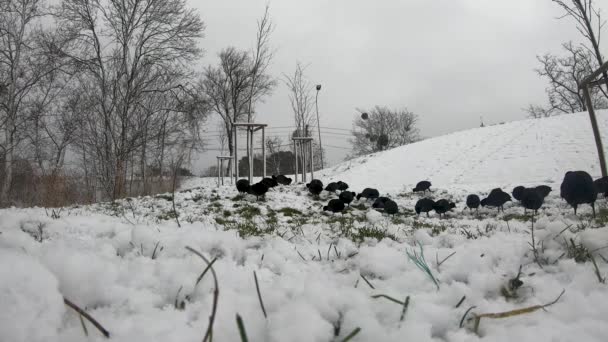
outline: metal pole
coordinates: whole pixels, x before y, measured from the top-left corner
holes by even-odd
[[[301,177],[303,182],[306,183],[305,174],[305,170],[306,166],[304,162],[304,152],[303,143],[302,141],[298,141],[301,157],[301,165],[300,163],[301,169]]]
[[[220,170],[221,185],[223,186],[224,184],[224,173],[223,169],[224,161],[223,159],[220,159],[220,168],[221,172]]]
[[[317,85],[316,90],[317,90],[315,99],[316,111],[318,127],[318,131],[320,148],[320,155],[321,169],[323,169],[324,168],[322,148],[321,136],[320,123],[318,107],[318,98],[319,92],[321,89],[321,85]]]
[[[263,171],[263,175],[264,179],[267,175],[266,162],[266,153],[265,134],[265,128],[263,125],[262,130],[262,155]]]
[[[237,127],[235,126],[233,126],[234,134],[234,157],[235,177],[235,184],[238,180],[239,176],[238,159],[238,155],[237,132]]]
[[[307,166],[308,168],[307,161],[307,153],[308,155],[307,147],[307,143],[305,142],[301,142],[302,146],[303,162],[303,169],[302,167],[303,173],[303,181],[306,182],[307,182]]]
[[[249,168],[251,163],[250,160],[250,156],[249,143],[248,145],[249,139],[249,127],[245,127],[246,129],[246,146],[247,164],[248,164],[247,167]],[[246,176],[249,182],[251,183],[251,181],[249,169],[247,169],[246,174]]]
[[[249,144],[250,150],[250,163],[249,174],[250,184],[253,180],[254,172],[253,174],[254,166],[254,158],[253,139],[253,128],[250,128],[250,134],[249,138],[250,140]]]
[[[235,184],[234,179],[232,176],[233,174],[234,163],[230,163],[230,179],[232,180],[232,184]]]
[[[314,148],[312,142],[312,140],[310,146],[311,171],[311,178],[314,179]]]
[[[606,177],[607,175],[606,163],[603,146],[594,109],[589,92],[588,86],[586,84],[583,89],[583,94],[587,103],[588,111],[594,135],[599,158],[600,166],[602,174],[602,177]]]
[[[220,163],[220,159],[218,156],[217,160],[218,174],[218,187],[220,184],[220,180],[221,168]]]
[[[293,184],[297,184],[298,182],[298,153],[298,149],[297,145],[296,140],[293,140],[295,157],[295,183]]]

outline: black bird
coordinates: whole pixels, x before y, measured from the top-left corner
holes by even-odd
[[[341,200],[337,199],[333,199],[329,201],[328,205],[323,207],[324,212],[325,211],[330,211],[334,213],[341,212],[345,209],[345,205],[344,204]]]
[[[504,211],[504,204],[509,201],[511,201],[511,196],[507,193],[503,191],[499,188],[492,190],[488,197],[480,201],[481,206],[487,206],[496,207],[499,212],[502,208],[503,213]]]
[[[378,190],[370,188],[365,188],[361,193],[356,196],[357,200],[358,200],[362,197],[368,199],[375,199],[379,197],[379,193]]]
[[[419,216],[421,212],[425,212],[427,214],[427,218],[429,216],[429,212],[433,210],[433,205],[434,207],[435,203],[432,199],[427,198],[423,198],[419,200],[418,200],[415,206],[415,210],[418,216]]]
[[[337,191],[339,187],[338,183],[334,182],[330,182],[325,188],[326,191],[331,192],[335,192]]]
[[[268,178],[263,178],[261,181],[261,183],[265,184],[268,188],[273,188],[277,186],[278,184],[277,180],[273,179],[274,178],[270,178],[266,177]]]
[[[263,197],[269,189],[267,185],[262,182],[260,182],[253,184],[250,188],[249,193],[256,196],[256,200],[257,198],[259,201],[259,197]]]
[[[357,195],[353,192],[346,191],[342,191],[339,195],[339,199],[344,203],[349,206],[350,206],[350,203],[355,199],[353,198]]]
[[[390,200],[389,198],[385,197],[378,197],[374,202],[372,205],[372,208],[378,209],[382,209],[385,207],[385,203]]]
[[[565,199],[567,203],[573,207],[575,215],[576,215],[578,205],[587,203],[592,206],[593,216],[595,219],[595,208],[594,204],[597,198],[597,191],[592,178],[586,171],[570,171],[566,173],[560,188],[560,196]]]
[[[471,210],[476,208],[477,212],[480,205],[480,197],[474,194],[470,194],[472,195],[468,195],[466,199],[466,203],[467,207]]]
[[[546,185],[541,185],[534,188],[543,199],[547,197],[552,190],[552,188]]]
[[[514,198],[518,201],[521,201],[523,193],[526,188],[522,186],[518,186],[514,188],[512,192],[513,198]]]
[[[340,181],[337,182],[338,186],[338,190],[342,191],[346,191],[349,187],[349,185],[347,183]]]
[[[605,197],[608,197],[608,177],[603,177],[594,181],[594,183],[596,190],[598,193],[599,194],[604,194]]]
[[[248,180],[246,179],[241,179],[236,182],[236,186],[239,193],[248,193],[250,188],[250,184]]]
[[[276,180],[278,184],[283,185],[290,185],[292,181],[292,179],[283,175],[275,176],[273,174],[272,178]]]
[[[493,195],[505,192],[500,188],[495,188],[491,190],[490,195]]]
[[[537,190],[537,188],[526,188],[523,192],[521,199],[521,203],[525,210],[533,210],[535,215],[542,205],[544,201],[544,197],[542,196],[542,192]]]
[[[310,183],[306,184],[306,186],[311,194],[318,196],[323,190],[323,184],[320,180],[316,179],[313,179]]]
[[[422,181],[418,183],[417,183],[416,187],[411,190],[414,192],[418,192],[422,191],[424,194],[428,189],[430,192],[431,183],[428,181]]]
[[[389,199],[389,200],[384,203],[384,212],[390,215],[394,215],[398,213],[399,210],[398,207],[397,203]]]
[[[444,199],[442,199],[438,201],[433,205],[433,209],[440,215],[440,218],[446,213],[449,211],[453,208],[455,208],[455,203],[449,201]]]

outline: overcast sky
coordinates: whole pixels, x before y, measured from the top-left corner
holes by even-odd
[[[479,126],[481,116],[486,124],[523,119],[526,114],[521,110],[530,103],[545,104],[544,83],[533,70],[537,66],[536,55],[548,52],[559,52],[561,43],[568,40],[581,41],[572,21],[556,19],[562,12],[549,0],[275,0],[270,2],[271,14],[276,27],[271,39],[276,52],[270,72],[277,78],[292,72],[297,61],[309,65],[306,71],[313,84],[320,83],[323,87],[319,96],[320,126],[350,129],[357,108],[370,108],[376,105],[406,107],[418,115],[421,135],[429,137]],[[201,46],[207,51],[201,65],[218,62],[217,53],[227,45],[250,50],[254,44],[256,21],[263,13],[266,0],[190,0],[190,5],[198,9],[207,27]],[[286,86],[281,82],[273,94],[257,107],[257,121],[276,127],[294,126]],[[350,147],[346,135],[326,134],[322,139],[326,149],[331,165],[341,161],[348,151],[336,147]],[[218,151],[210,151],[200,156],[193,169],[198,171],[214,162]],[[273,135],[287,136],[287,129],[271,129]],[[218,145],[215,137],[209,137],[210,148]],[[212,119],[209,123],[211,132],[218,129]],[[606,0],[595,2],[607,9]]]

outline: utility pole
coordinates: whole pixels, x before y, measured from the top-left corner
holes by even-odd
[[[597,148],[600,165],[600,169],[603,177],[608,176],[608,172],[606,164],[606,160],[600,133],[594,108],[589,89],[591,87],[598,86],[608,83],[608,79],[604,78],[596,80],[601,74],[605,74],[608,69],[608,62],[606,62],[598,68],[598,69],[588,76],[580,83],[579,87],[583,92],[584,97],[587,104],[587,110],[589,114],[591,124]]]
[[[318,98],[319,92],[321,89],[321,83],[316,86],[317,93],[316,91],[315,105],[316,103],[316,111],[318,127],[319,142],[320,150],[320,155],[321,169],[325,168],[324,167],[323,156],[323,152],[321,138],[320,124],[318,106]]]

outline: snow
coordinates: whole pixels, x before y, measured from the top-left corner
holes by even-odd
[[[20,251],[11,249],[0,249],[0,296],[0,304],[2,308],[0,312],[0,334],[2,341],[27,342],[48,341],[56,338],[65,311],[62,297],[58,289],[58,282],[55,276],[36,259]]]
[[[196,285],[196,281],[207,264],[185,248],[190,246],[212,260],[220,288],[213,335],[215,341],[240,341],[235,316],[241,315],[250,341],[340,341],[358,327],[361,331],[350,341],[536,341],[604,341],[608,333],[608,288],[599,279],[594,265],[586,253],[593,255],[601,279],[608,275],[608,211],[604,198],[599,199],[599,219],[592,220],[590,206],[583,206],[577,217],[559,198],[559,184],[566,170],[585,169],[597,176],[595,149],[585,113],[540,120],[528,120],[456,133],[344,163],[322,173],[322,181],[345,180],[355,192],[371,186],[398,202],[401,213],[393,218],[369,208],[372,201],[357,200],[346,214],[322,213],[321,207],[334,195],[324,192],[320,200],[309,196],[303,184],[274,188],[261,203],[250,196],[239,198],[233,186],[216,187],[215,179],[190,178],[175,198],[181,228],[172,216],[172,203],[161,197],[151,196],[63,209],[60,219],[50,219],[42,208],[0,210],[0,322],[0,341],[86,341],[78,315],[63,305],[62,296],[79,305],[111,332],[111,341],[201,341],[207,327],[213,302],[214,282],[210,272]],[[504,214],[485,208],[478,214],[464,210],[463,202],[469,191],[482,195],[498,185],[507,191],[519,184],[548,184],[554,188],[533,224],[538,259],[531,250],[531,223],[517,204],[508,204]],[[432,180],[434,192],[427,196],[453,199],[458,206],[441,221],[436,215],[416,217],[412,211],[415,202],[424,195],[411,193],[411,187],[422,179]],[[501,319],[482,318],[477,333],[469,319],[459,322],[470,307],[474,314],[497,313],[553,302],[563,290],[561,300],[544,310]],[[439,287],[407,255],[422,253]],[[101,341],[106,339],[87,321],[88,340]],[[252,273],[256,273],[267,317],[263,315]],[[508,290],[509,281],[517,276],[521,266],[521,288]],[[402,321],[403,306],[378,295],[385,295],[401,302],[411,298]],[[602,111],[599,122],[606,128],[608,116]]]
[[[366,185],[389,191],[399,191],[405,186],[411,188],[420,180],[430,179],[435,187],[456,187],[470,190],[471,186],[490,188],[514,183],[544,183],[561,181],[566,170],[585,170],[597,178],[601,173],[598,163],[597,151],[589,118],[587,113],[573,114],[540,119],[530,119],[458,132],[359,158],[338,165],[325,171],[320,175],[321,179],[333,180],[338,178],[350,184],[365,180]],[[608,128],[608,111],[599,111],[597,115],[600,132],[605,132]],[[603,136],[604,142],[608,138]]]

